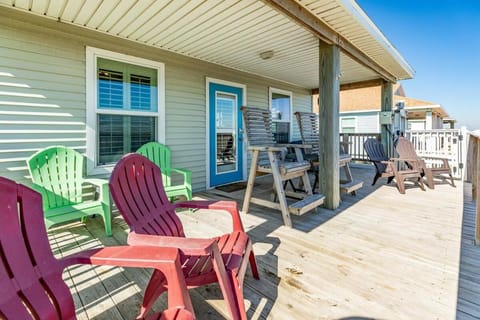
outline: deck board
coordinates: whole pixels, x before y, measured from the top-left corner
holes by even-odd
[[[462,242],[463,184],[458,180],[456,189],[444,183],[436,185],[435,190],[423,191],[413,185],[407,186],[406,195],[400,195],[393,184],[385,186],[385,179],[380,179],[376,186],[370,186],[374,173],[372,168],[353,166],[353,177],[364,180],[364,187],[357,191],[357,196],[342,194],[341,206],[335,210],[320,209],[302,216],[292,216],[293,228],[283,226],[281,213],[252,204],[248,214],[241,213],[245,227],[253,241],[258,262],[261,280],[252,279],[248,270],[244,285],[245,302],[249,319],[350,319],[357,317],[380,319],[464,319],[479,318],[479,249],[471,246],[464,232],[473,232],[473,218],[465,215]],[[150,274],[149,270],[96,267],[72,267],[64,274],[76,298],[77,314],[80,319],[132,319],[137,311]],[[71,224],[70,228],[58,227],[49,232],[52,245],[58,254],[99,246],[125,244],[128,227],[119,216],[115,216],[112,226],[114,237],[105,237],[100,219],[89,220],[85,226],[78,223]],[[228,214],[201,210],[194,213],[184,212],[180,214],[188,235],[205,237],[227,232],[232,227]],[[224,319],[227,315],[218,285],[212,285],[190,291],[197,319]],[[240,207],[243,199],[242,190],[227,194],[214,190],[194,195],[196,199],[237,199]],[[163,296],[154,306],[158,310],[164,308],[167,299]],[[460,287],[457,306],[457,287]],[[466,196],[466,207],[471,204]],[[461,256],[462,268],[458,267]]]

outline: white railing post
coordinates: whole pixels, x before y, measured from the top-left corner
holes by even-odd
[[[460,146],[460,153],[461,153],[459,169],[461,170],[461,177],[462,181],[465,181],[466,177],[465,175],[467,170],[467,163],[468,143],[468,131],[466,127],[462,125],[460,132],[460,134],[462,138]]]

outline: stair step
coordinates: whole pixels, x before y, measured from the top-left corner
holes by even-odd
[[[353,192],[363,187],[363,181],[358,180],[354,180],[349,182],[343,183],[340,184],[340,190],[345,192],[348,193]]]
[[[324,203],[325,196],[321,194],[313,194],[301,200],[290,205],[289,206],[289,213],[297,215],[301,215],[319,206]]]

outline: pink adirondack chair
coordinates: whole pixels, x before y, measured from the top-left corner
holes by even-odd
[[[62,279],[62,269],[74,264],[87,264],[129,267],[154,268],[157,273],[162,273],[167,280],[169,293],[168,302],[169,307],[164,313],[152,315],[150,319],[194,319],[192,307],[180,265],[180,255],[177,249],[171,248],[122,246],[88,250],[60,259],[54,257],[48,241],[43,215],[41,195],[27,187],[0,176],[0,319],[75,319],[75,308],[73,299],[68,287]]]
[[[236,202],[230,201],[190,201],[170,203],[163,188],[161,171],[159,167],[143,156],[138,154],[128,154],[121,159],[115,167],[110,178],[110,187],[111,195],[118,209],[130,227],[130,233],[128,237],[128,244],[135,245],[170,246],[179,248],[181,252],[181,262],[188,287],[192,288],[215,282],[219,283],[230,314],[231,319],[246,319],[246,313],[243,298],[243,279],[249,262],[254,278],[259,279],[256,263],[251,241],[245,232],[242,224]],[[233,231],[215,238],[213,246],[210,239],[200,239],[186,238],[181,221],[175,212],[176,208],[203,209],[209,209],[226,211],[231,215],[233,222]],[[142,306],[140,317],[145,315],[159,295],[167,289],[163,275],[158,272],[154,272],[147,287]]]

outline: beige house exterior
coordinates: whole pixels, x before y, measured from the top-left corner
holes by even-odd
[[[373,86],[371,87],[343,90],[340,93],[340,132],[345,133],[380,133],[380,116],[381,86]],[[399,106],[403,106],[407,111],[408,130],[423,130],[442,129],[446,127],[453,128],[455,120],[451,118],[442,106],[438,104],[406,96],[405,92],[401,84],[397,84],[393,86],[393,101],[394,109]],[[314,96],[313,101],[315,113],[318,107],[315,101],[318,99]]]

